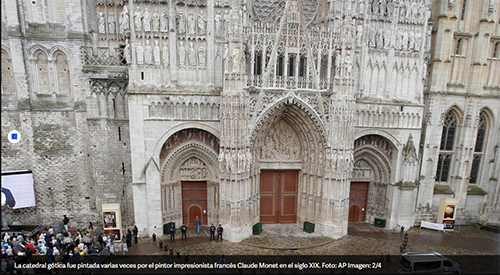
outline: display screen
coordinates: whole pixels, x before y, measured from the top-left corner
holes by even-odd
[[[2,191],[1,198],[1,202],[2,210],[9,209],[16,209],[23,208],[32,207],[36,206],[34,187],[33,172],[26,170],[22,171],[18,171],[8,172],[2,173],[1,180],[1,187]]]

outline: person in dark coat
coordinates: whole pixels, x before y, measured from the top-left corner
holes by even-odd
[[[176,229],[173,223],[172,222],[170,229],[170,242],[175,242],[175,233]]]
[[[215,234],[216,228],[213,223],[212,224],[209,229],[210,231],[210,241],[214,240],[215,242]]]
[[[181,230],[182,235],[181,236],[181,240],[186,240],[187,242],[187,226],[184,224],[182,224],[180,228]]]
[[[127,233],[126,237],[127,247],[129,247],[129,249],[132,245],[132,233],[130,229],[127,229]]]
[[[222,237],[223,229],[220,223],[219,226],[217,229],[218,234],[217,238],[217,242],[219,241],[219,237],[221,242],[222,242]]]
[[[133,233],[134,239],[134,243],[137,244],[138,242],[138,228],[135,224],[134,227],[132,231]]]

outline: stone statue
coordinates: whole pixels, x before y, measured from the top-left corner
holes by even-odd
[[[167,43],[165,43],[163,44],[162,53],[163,65],[166,66],[170,65],[169,64],[169,49],[167,45]]]
[[[224,14],[223,21],[224,25],[223,23],[225,29],[227,29],[229,25],[230,16],[228,10],[226,9]]]
[[[364,14],[365,7],[364,4],[364,0],[359,0],[358,5],[358,10],[360,14]]]
[[[415,51],[419,51],[421,47],[422,43],[422,36],[420,32],[421,31],[417,31],[415,35],[415,44],[414,49]]]
[[[137,64],[141,65],[144,64],[144,50],[140,41],[136,48],[137,60]]]
[[[100,35],[101,34],[105,34],[106,32],[105,23],[106,25],[104,16],[102,12],[100,12],[99,15],[99,27],[98,27]]]
[[[387,5],[386,0],[381,0],[379,1],[380,3],[380,15],[384,16],[385,15],[387,14],[386,8],[387,10]]]
[[[184,46],[184,41],[181,40],[179,43],[180,43],[179,50],[178,49],[179,56],[179,60],[178,64],[181,66],[184,66],[185,64],[186,50]]]
[[[195,19],[193,13],[191,12],[190,14],[189,12],[187,24],[188,28],[188,35],[195,35]]]
[[[125,35],[127,34],[130,29],[129,18],[129,14],[128,10],[127,5],[123,5],[123,10],[120,14],[119,22],[120,24],[120,34]]]
[[[206,33],[206,19],[203,10],[200,10],[200,13],[198,17],[198,35],[205,35]]]
[[[160,16],[157,10],[158,9],[154,9],[154,11],[152,15],[152,31],[154,32],[158,32],[160,29]]]
[[[165,9],[163,9],[160,19],[160,31],[163,32],[168,32],[168,23],[169,25],[168,19],[168,15]]]
[[[222,17],[219,10],[216,14],[215,17],[215,34],[217,35],[221,35],[222,33],[222,24],[221,19],[222,21]]]
[[[124,57],[127,64],[131,64],[131,51],[129,41],[130,40],[126,39],[126,46],[124,48]]]
[[[189,63],[190,66],[196,66],[196,53],[193,47],[193,42],[190,42],[189,45],[189,51],[188,55]]]
[[[161,64],[160,57],[160,52],[159,41],[157,40],[155,40],[155,45],[153,49],[154,64],[156,65],[160,65]]]
[[[108,18],[108,32],[111,34],[115,34],[116,21],[114,16],[113,15],[109,15]]]
[[[377,48],[383,48],[384,44],[383,39],[383,30],[380,28],[379,28],[376,35],[377,37],[376,45],[377,43]]]
[[[362,42],[363,28],[361,24],[359,24],[356,28],[356,44],[360,47],[362,46]]]
[[[448,5],[451,10],[453,8],[455,4],[455,0],[449,0]]]
[[[145,32],[151,32],[151,19],[152,19],[151,15],[148,10],[148,8],[146,8],[144,13],[143,16],[143,27]]]
[[[411,29],[408,34],[408,50],[414,50],[415,42],[414,32]]]
[[[345,60],[345,65],[346,71],[344,73],[346,78],[350,78],[351,77],[352,65],[352,57],[350,53],[350,50],[347,50]]]
[[[385,31],[384,36],[384,48],[386,48],[386,49],[391,47],[391,31],[388,27]]]
[[[238,73],[240,72],[239,69],[240,52],[240,49],[237,45],[232,51],[231,56],[232,68],[232,72],[234,73]]]
[[[185,24],[185,20],[181,9],[178,9],[177,20],[177,30],[179,34],[185,34],[186,30]]]
[[[202,44],[198,49],[198,55],[199,63],[198,61],[199,66],[203,66],[202,67],[206,66],[206,51],[204,46]]]
[[[408,32],[406,28],[403,31],[402,35],[401,44],[401,50],[407,50],[408,44]]]
[[[144,51],[144,62],[149,65],[153,64],[152,48],[149,43],[149,40],[146,40],[146,45]]]
[[[375,47],[376,44],[375,37],[376,32],[373,26],[370,28],[369,37],[369,47]]]
[[[142,17],[139,6],[138,8],[137,6],[135,13],[134,11],[134,21],[135,31],[137,32],[141,32],[142,30]]]
[[[224,61],[224,71],[227,72],[229,71],[228,64],[229,51],[228,44],[224,44],[224,53],[223,57]]]
[[[425,80],[427,75],[427,64],[424,60],[422,66],[422,80]]]
[[[340,77],[341,66],[341,54],[340,50],[336,50],[335,61],[335,69],[336,73],[335,75],[336,77]]]

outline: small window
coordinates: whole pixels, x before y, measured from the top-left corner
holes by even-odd
[[[466,0],[463,0],[462,4],[461,19],[462,20],[464,20],[466,8]]]
[[[259,52],[255,54],[254,72],[255,75],[261,75],[262,73],[262,54]]]
[[[300,59],[299,70],[299,75],[300,77],[304,77],[306,74],[306,59],[305,57],[301,57]]]
[[[461,54],[462,46],[462,38],[458,39],[456,44],[455,55],[459,55]]]
[[[288,76],[294,76],[295,70],[294,72],[295,68],[295,57],[292,55],[289,56],[288,65]]]
[[[284,74],[284,58],[283,56],[279,56],[278,58],[277,69],[277,73],[276,71],[277,76],[283,76]]]
[[[499,56],[498,50],[500,42],[497,42],[494,44],[492,57],[494,58],[498,58],[499,57],[498,54]]]

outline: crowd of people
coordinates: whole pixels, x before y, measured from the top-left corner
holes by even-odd
[[[2,253],[1,264],[1,274],[11,274],[23,272],[17,269],[15,263],[19,264],[26,263],[66,263],[72,261],[82,261],[86,255],[97,255],[107,249],[110,255],[115,254],[115,240],[117,236],[113,234],[100,233],[94,232],[93,224],[90,222],[88,228],[82,232],[69,225],[69,219],[65,215],[63,220],[64,230],[59,231],[53,227],[45,228],[38,232],[31,232],[27,230],[19,233],[13,233],[3,232],[1,236],[1,249]]]

